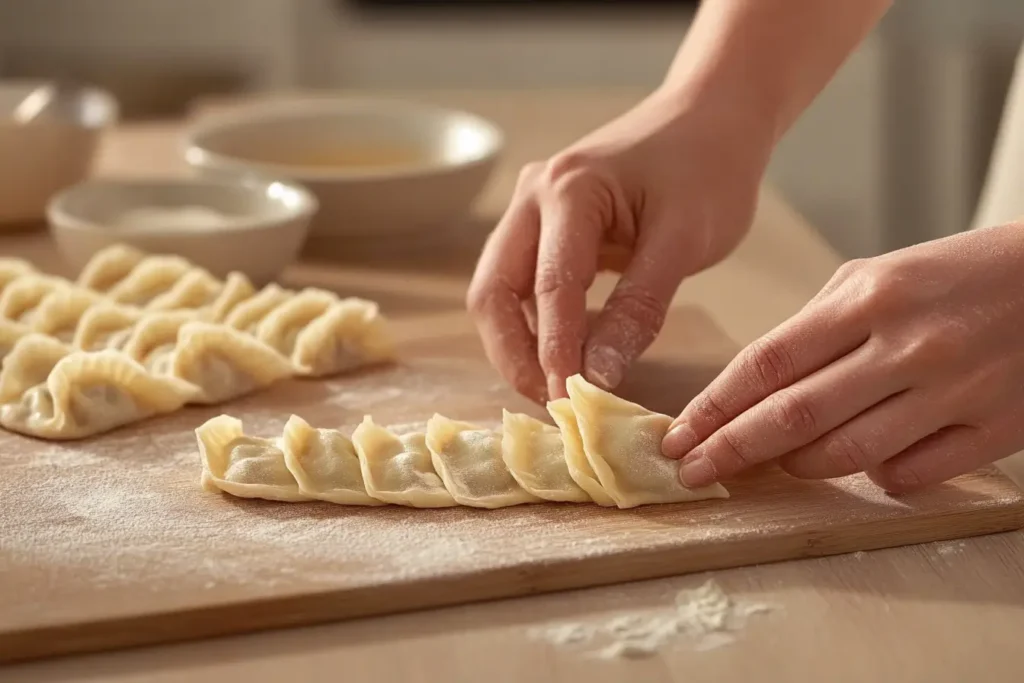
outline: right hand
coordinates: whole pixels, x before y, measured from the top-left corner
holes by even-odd
[[[739,243],[752,221],[760,181],[775,138],[755,116],[736,106],[714,106],[658,91],[620,117],[545,161],[529,164],[522,170],[511,204],[489,238],[481,256],[466,299],[491,362],[520,393],[539,402],[564,396],[566,378],[581,371],[589,381],[611,391],[621,382],[630,364],[649,346],[661,329],[670,301],[683,279],[720,261]],[[585,294],[600,269],[611,267],[623,275],[592,327],[588,324]]]

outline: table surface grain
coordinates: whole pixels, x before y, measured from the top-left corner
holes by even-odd
[[[408,681],[538,681],[780,681],[1018,681],[1024,658],[1016,647],[1024,627],[1024,532],[1014,532],[986,537],[729,570],[697,575],[444,609],[212,641],[34,663],[0,670],[3,681],[206,681],[339,680]],[[368,253],[355,264],[299,264],[288,273],[289,282],[315,281],[326,275],[340,286],[360,287],[371,281],[399,316],[450,316],[459,307],[476,248],[507,200],[519,165],[544,157],[630,106],[642,93],[634,91],[585,92],[464,92],[396,93],[469,109],[493,119],[506,130],[508,147],[496,176],[479,203],[476,220],[457,239],[461,249],[441,248],[450,256],[427,263],[414,252]],[[815,231],[769,188],[764,188],[752,232],[732,256],[718,266],[683,283],[675,302],[699,305],[738,343],[747,343],[797,311],[831,276],[840,260]],[[748,622],[729,643],[707,649],[685,641],[648,660],[600,661],[531,637],[531,630],[549,623],[585,619],[607,612],[665,606],[677,590],[698,586],[711,576],[736,600],[773,604],[774,610]],[[137,177],[186,173],[178,151],[184,121],[129,125],[108,133],[96,163],[96,175]],[[37,233],[0,236],[0,253],[21,253],[58,266],[47,238]],[[418,303],[424,287],[449,302],[439,310],[424,311]],[[1005,461],[1003,469],[1019,482],[1024,467]],[[606,295],[610,282],[601,279],[591,296]]]

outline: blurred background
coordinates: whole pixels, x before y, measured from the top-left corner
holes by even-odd
[[[179,117],[195,97],[284,89],[333,88],[382,89],[583,89],[653,86],[659,81],[694,13],[697,3],[677,0],[0,0],[0,77],[76,77],[108,88],[120,99],[127,119]],[[1024,36],[1024,2],[1013,0],[898,0],[895,8],[786,139],[771,164],[770,179],[845,257],[864,256],[962,230],[969,224],[983,179],[1015,58]]]

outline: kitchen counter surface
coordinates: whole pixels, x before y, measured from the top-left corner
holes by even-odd
[[[583,619],[605,611],[665,606],[679,589],[696,587],[712,576],[706,574],[195,643],[27,664],[0,673],[4,681],[100,680],[105,681],[347,680],[400,681],[605,681],[633,679],[648,681],[939,681],[1017,680],[1024,660],[1015,648],[1024,628],[1024,534],[1018,533],[714,572],[713,577],[734,600],[770,605],[768,613],[752,617],[731,636],[699,647],[684,640],[678,647],[646,660],[604,662],[532,637],[535,627]],[[421,97],[463,107],[492,118],[506,129],[508,148],[497,175],[478,205],[477,218],[455,236],[428,243],[381,250],[370,247],[341,264],[299,264],[286,277],[299,280],[327,272],[347,282],[371,279],[398,291],[431,291],[458,307],[479,244],[507,201],[519,166],[544,157],[628,107],[640,93],[617,91],[570,93],[429,93]],[[840,262],[835,253],[771,188],[764,188],[752,233],[727,261],[683,284],[675,303],[702,305],[735,341],[746,344],[798,310],[825,283]],[[182,121],[127,126],[108,133],[96,165],[96,175],[136,177],[186,173],[178,151]],[[44,234],[0,235],[0,253],[24,254],[56,269],[60,266]]]

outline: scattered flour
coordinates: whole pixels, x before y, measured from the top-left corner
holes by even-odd
[[[603,659],[642,659],[652,656],[678,641],[688,640],[696,651],[704,651],[728,645],[736,641],[735,633],[744,627],[749,617],[775,611],[775,606],[762,603],[737,603],[730,598],[713,579],[697,588],[678,592],[673,608],[617,615],[597,623],[584,622],[559,624],[531,631],[532,636],[558,646],[586,646],[588,654]]]
[[[936,543],[936,549],[939,554],[943,556],[948,556],[962,553],[962,552],[966,546],[966,541],[947,541]]]

